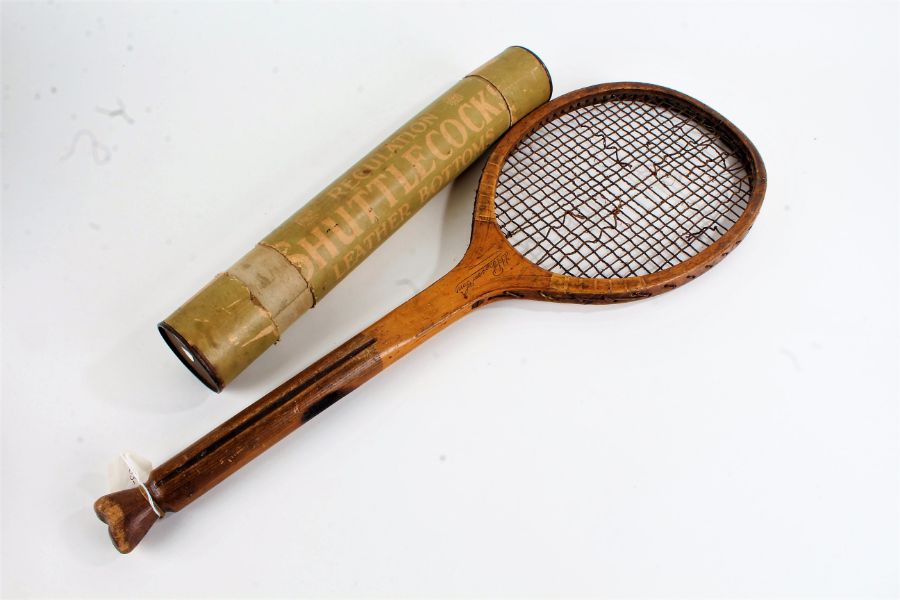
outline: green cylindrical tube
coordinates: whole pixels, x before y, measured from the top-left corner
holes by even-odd
[[[224,273],[220,274],[159,325],[160,332],[185,365],[212,390],[220,391],[281,336],[285,329],[319,300],[432,197],[474,161],[515,122],[551,97],[551,80],[538,56],[521,47],[511,47],[458,82],[278,227]]]

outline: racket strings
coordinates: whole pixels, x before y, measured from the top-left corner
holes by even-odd
[[[686,109],[654,97],[627,97],[576,108],[549,121],[519,142],[502,167],[495,191],[495,208],[498,225],[512,245],[531,262],[556,273],[584,278],[619,278],[645,275],[669,268],[701,252],[733,226],[747,206],[751,195],[749,164],[738,143],[728,141]]]

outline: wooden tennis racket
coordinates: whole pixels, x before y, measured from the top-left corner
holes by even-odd
[[[94,504],[118,551],[130,552],[163,514],[181,510],[245,464],[436,333],[478,307],[497,300],[515,298],[583,303],[617,303],[653,296],[685,284],[715,265],[742,241],[760,209],[766,186],[764,164],[750,141],[726,119],[698,101],[674,91],[648,84],[620,83],[595,86],[572,92],[533,111],[503,137],[487,160],[478,189],[470,245],[461,262],[444,277],[151,472],[144,485],[104,496]]]

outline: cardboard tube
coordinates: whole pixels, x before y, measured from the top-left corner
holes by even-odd
[[[522,47],[511,47],[458,82],[279,226],[225,272],[218,276],[158,325],[162,336],[182,361],[205,385],[219,392],[278,339],[297,318],[313,306],[428,201],[474,161],[515,122],[550,98],[552,91],[550,75],[538,57]]]

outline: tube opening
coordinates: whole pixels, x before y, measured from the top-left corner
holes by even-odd
[[[187,368],[203,383],[209,388],[217,393],[221,392],[224,387],[203,355],[194,348],[175,330],[165,322],[158,323],[158,329],[165,342]]]

